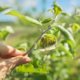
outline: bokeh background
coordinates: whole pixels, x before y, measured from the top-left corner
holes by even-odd
[[[35,51],[33,51],[33,55],[30,57],[34,60],[29,64],[21,65],[11,72],[11,74],[5,79],[8,80],[80,80],[80,59],[76,60],[73,59],[69,56],[63,56],[57,52],[55,51],[44,52],[40,52],[37,50]],[[32,17],[33,18],[39,21],[43,20],[50,17],[50,18],[54,16],[53,15],[49,10],[53,8],[53,3],[56,2],[67,15],[60,15],[60,17],[58,19],[58,23],[66,23],[66,27],[70,26],[70,25],[75,23],[76,24],[80,27],[80,0],[0,0],[0,7],[4,7],[3,8],[7,7],[11,9],[16,10],[20,13],[26,16]],[[21,22],[18,18],[13,16],[4,14],[1,11],[0,13],[0,29],[7,27],[11,27],[12,28],[14,33],[11,34],[6,38],[7,39],[2,41],[6,43],[7,44],[13,46],[16,48],[25,50],[25,51],[29,49],[37,38],[41,33],[41,30],[47,29],[45,28],[48,26],[44,27],[30,25],[26,25]],[[76,44],[75,49],[75,56],[80,56],[80,30],[75,34],[73,35],[75,39]],[[49,53],[54,53],[53,55]],[[72,52],[71,54],[73,54]]]
[[[0,6],[2,7],[6,7],[6,6],[17,10],[24,14],[25,14],[35,17],[41,17],[39,16],[43,13],[47,15],[45,16],[50,16],[48,13],[48,11],[51,7],[52,9],[53,1],[55,0],[22,0],[24,1],[20,0],[0,0]],[[80,0],[56,0],[57,3],[61,6],[65,13],[66,11],[68,14],[72,14],[75,10],[75,9],[80,7]],[[6,21],[4,22],[11,21],[15,21],[15,19],[11,17],[0,14],[0,21]]]

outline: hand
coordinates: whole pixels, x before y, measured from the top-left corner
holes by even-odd
[[[29,55],[24,56],[25,53],[18,50],[12,47],[7,45],[1,44],[0,47],[0,80],[6,76],[13,68],[21,64],[27,63],[31,61],[31,59],[27,56]]]

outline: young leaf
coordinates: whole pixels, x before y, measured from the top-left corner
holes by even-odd
[[[10,10],[10,11],[5,12],[5,14],[14,16],[18,17],[20,21],[23,21],[21,22],[27,25],[29,25],[36,24],[34,25],[42,26],[41,22],[38,21],[30,17],[26,16],[23,15],[18,12],[19,11],[14,10]]]
[[[51,20],[51,18],[46,18],[48,19],[45,19],[41,22],[44,24],[49,23]]]
[[[54,9],[53,7],[54,13],[56,16],[62,13],[62,9],[56,4],[54,4]]]
[[[80,28],[80,25],[76,23],[73,23],[72,28],[73,32],[77,32]]]

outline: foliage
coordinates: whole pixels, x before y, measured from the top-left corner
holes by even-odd
[[[5,14],[15,16],[19,18],[19,20],[23,21],[21,22],[27,25],[29,24],[30,26],[30,23],[33,24],[40,26],[42,25],[40,22],[34,19],[27,16],[25,16],[19,13],[18,11],[14,10],[8,10],[10,11],[6,11]]]
[[[61,8],[56,4],[54,4],[54,9],[52,9],[54,13],[53,12],[53,16],[55,16],[55,18],[46,18],[42,21],[38,21],[29,17],[26,18],[26,16],[21,14],[15,10],[12,10],[6,13],[6,14],[10,15],[15,16],[20,20],[21,20],[24,25],[25,22],[25,25],[31,25],[33,26],[34,24],[40,27],[37,28],[41,28],[45,29],[45,25],[47,29],[48,26],[51,26],[51,29],[46,32],[39,40],[43,49],[42,51],[37,45],[39,42],[34,46],[34,50],[33,50],[31,55],[29,56],[32,58],[32,62],[28,64],[22,65],[18,67],[12,72],[8,78],[8,80],[10,79],[11,80],[80,80],[80,59],[80,53],[79,55],[80,49],[80,37],[79,39],[80,33],[80,23],[76,22],[76,19],[72,22],[70,18],[72,18],[72,16],[68,16],[63,14],[62,12],[63,12]],[[14,44],[16,48],[26,51],[26,49],[30,48],[32,44],[33,42],[34,44],[35,35],[34,36],[31,30],[36,28],[31,27],[30,31],[28,31],[32,33],[32,35],[29,34],[25,31],[23,35],[28,34],[27,40],[26,42],[26,37],[24,37],[25,41],[25,42],[17,44]],[[1,35],[4,37],[1,37],[0,35],[1,39],[5,39],[7,37],[7,33],[6,32],[4,36],[4,33],[1,29]],[[36,33],[34,34],[37,34],[39,33],[38,29],[36,29]],[[21,36],[17,42],[23,39]],[[52,49],[46,49],[43,47],[47,47]],[[67,16],[68,21],[66,21],[65,17]],[[52,45],[55,45],[55,48],[52,47]],[[76,17],[77,14],[73,15]],[[50,23],[48,24],[46,25],[46,23]],[[37,35],[37,36],[38,37],[40,35]],[[63,16],[64,18],[61,17]],[[61,20],[64,19],[63,21]],[[30,37],[31,35],[31,39]],[[28,30],[28,27],[27,28]]]
[[[0,7],[0,12],[4,11],[5,10],[10,8],[8,7]]]
[[[62,13],[62,9],[55,3],[54,2],[54,6],[53,10],[54,8],[54,13],[56,16]]]
[[[14,32],[13,29],[9,26],[7,26],[7,27],[0,30],[0,40],[5,40],[9,34]]]

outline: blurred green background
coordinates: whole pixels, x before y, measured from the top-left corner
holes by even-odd
[[[43,26],[40,26],[40,24],[35,25],[31,23],[26,22],[25,18],[18,14],[17,18],[12,15],[8,15],[4,14],[8,9],[10,10],[15,10],[22,14],[26,16],[28,16],[37,20],[41,23],[44,20],[49,18],[54,20],[55,18],[55,14],[57,13],[53,13],[52,10],[54,7],[54,3],[56,3],[60,8],[60,9],[58,8],[59,11],[62,10],[62,14],[59,13],[61,12],[57,12],[58,16],[55,23],[63,25],[62,24],[66,25],[65,26],[65,30],[66,30],[73,34],[72,35],[73,39],[74,37],[75,45],[70,41],[69,43],[68,40],[65,35],[65,37],[62,36],[66,33],[63,33],[65,32],[59,33],[59,40],[57,44],[59,46],[54,50],[52,50],[43,52],[37,49],[38,50],[34,50],[30,56],[32,58],[32,62],[28,64],[22,65],[13,70],[9,76],[7,76],[6,80],[80,80],[80,58],[79,60],[80,52],[80,0],[0,0],[0,29],[6,29],[7,26],[8,30],[11,29],[13,29],[9,31],[13,31],[5,38],[7,39],[0,40],[7,44],[13,46],[18,49],[26,51],[27,50],[29,50],[32,45],[41,33],[41,32],[47,28],[50,23],[47,22],[47,24],[43,24]],[[17,14],[15,11],[13,11],[14,15]],[[63,45],[67,43],[68,47],[65,46]],[[53,32],[53,30],[51,34],[55,33]],[[58,33],[57,31],[56,36]],[[73,30],[73,32],[70,31]],[[70,49],[68,50],[67,48],[68,48]]]

